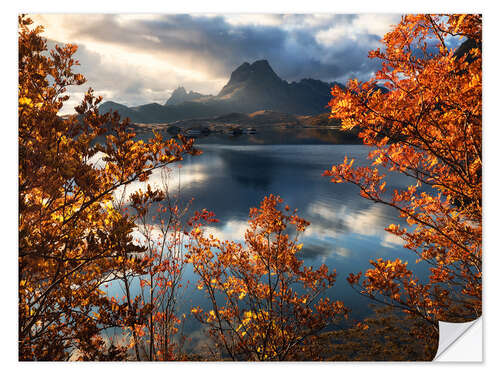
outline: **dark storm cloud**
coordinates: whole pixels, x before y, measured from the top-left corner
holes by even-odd
[[[125,15],[70,14],[66,15],[39,15],[39,21],[47,27],[47,36],[54,40],[70,42],[80,46],[76,56],[82,65],[77,70],[87,78],[87,84],[72,91],[80,96],[90,86],[106,100],[111,100],[131,106],[154,102],[163,104],[169,98],[172,91],[179,86],[205,94],[217,94],[229,78],[230,73],[244,62],[253,62],[260,59],[267,59],[277,74],[289,82],[307,78],[344,82],[351,78],[366,80],[379,68],[378,62],[367,57],[369,51],[381,46],[380,39],[401,16],[395,15],[302,14],[296,15],[263,14],[193,15]],[[76,99],[64,108],[70,110],[77,103]]]
[[[271,65],[281,77],[290,81],[308,77],[325,80],[344,80],[351,77],[367,78],[377,67],[376,62],[367,58],[368,51],[376,46],[381,36],[370,34],[343,38],[330,45],[319,43],[315,35],[319,31],[330,28],[347,27],[356,19],[357,15],[334,15],[327,23],[307,26],[308,15],[294,15],[293,22],[298,27],[286,28],[281,25],[230,24],[224,16],[209,17],[185,15],[166,15],[153,20],[132,20],[122,23],[117,15],[103,15],[74,28],[74,37],[84,36],[96,41],[110,43],[153,53],[170,53],[183,60],[194,69],[202,69],[213,76],[224,79],[238,66],[245,61],[252,62],[259,59],[268,59]],[[276,15],[277,21],[284,16]],[[288,15],[287,24],[292,20]]]

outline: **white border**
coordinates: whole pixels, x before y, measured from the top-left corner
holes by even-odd
[[[23,11],[49,13],[178,13],[195,12],[254,13],[259,12],[278,13],[350,13],[391,12],[395,13],[432,12],[481,12],[484,16],[484,40],[483,55],[485,59],[483,75],[484,85],[484,152],[485,158],[484,189],[484,241],[485,255],[484,270],[484,306],[486,327],[485,336],[485,363],[480,368],[493,367],[498,357],[495,337],[499,333],[497,308],[499,279],[498,260],[497,214],[500,210],[498,195],[497,144],[500,140],[499,122],[497,112],[500,85],[498,81],[498,48],[495,36],[500,35],[498,16],[494,2],[478,0],[472,2],[468,0],[424,0],[408,3],[395,0],[373,2],[351,0],[347,2],[316,0],[298,1],[294,0],[282,1],[254,0],[250,2],[222,1],[218,0],[204,1],[118,1],[86,0],[82,2],[26,0],[22,2],[3,2],[0,25],[3,51],[1,62],[2,73],[3,139],[1,159],[5,168],[2,190],[3,203],[6,208],[1,216],[3,237],[8,239],[1,245],[4,268],[0,273],[4,292],[1,315],[3,333],[0,353],[5,373],[27,373],[40,372],[63,373],[69,370],[73,374],[87,374],[91,370],[109,371],[115,369],[123,373],[179,371],[208,374],[213,373],[234,373],[255,375],[256,371],[274,373],[278,371],[302,374],[307,371],[331,373],[336,372],[354,374],[376,370],[409,374],[419,374],[423,371],[430,372],[450,371],[454,374],[468,374],[479,365],[461,364],[342,363],[246,364],[197,363],[151,364],[91,364],[17,363],[17,292],[15,280],[17,280],[17,127],[16,99],[17,81],[17,14]]]

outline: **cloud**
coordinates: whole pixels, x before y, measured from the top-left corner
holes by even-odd
[[[249,227],[248,222],[241,220],[230,220],[219,227],[211,226],[207,226],[203,229],[206,235],[211,235],[218,239],[222,241],[226,241],[243,242],[245,238],[245,234]]]
[[[182,190],[191,188],[193,186],[198,186],[208,179],[210,175],[210,170],[221,168],[222,164],[220,159],[212,159],[211,162],[203,164],[196,164],[183,161],[179,162],[153,170],[148,178],[147,182],[142,182],[137,180],[127,185],[118,188],[113,192],[113,196],[116,202],[128,203],[132,194],[140,190],[144,191],[149,184],[152,189],[167,190],[174,195]],[[87,163],[98,169],[102,169],[106,167],[106,161],[103,159],[108,155],[102,152],[98,152],[88,159]]]
[[[326,263],[327,258],[347,258],[352,255],[350,250],[343,247],[338,247],[333,243],[328,244],[326,243],[316,244],[312,243],[308,243],[304,245],[302,251],[297,255],[303,259],[320,259],[322,263]]]
[[[381,243],[381,245],[385,247],[394,248],[401,247],[405,245],[405,241],[400,237],[388,232],[386,232]]]
[[[81,63],[80,71],[87,77],[89,85],[108,100],[112,100],[129,105],[136,105],[152,102],[164,103],[178,85],[206,94],[216,94],[227,81],[231,72],[245,61],[252,62],[259,59],[267,59],[280,77],[289,81],[309,78],[343,82],[349,78],[367,79],[378,67],[378,63],[367,58],[368,51],[379,46],[381,37],[389,30],[390,25],[398,22],[399,15],[299,14],[178,14],[160,15],[134,14],[130,15],[96,14],[81,14],[55,15],[34,15],[35,21],[46,26],[45,36],[54,42],[63,43],[72,42],[80,46],[77,56]],[[84,90],[79,88],[79,95]]]
[[[377,238],[380,242],[380,245],[387,248],[401,248],[405,243],[401,238],[385,231],[387,221],[391,216],[388,211],[388,208],[382,205],[371,205],[366,208],[353,210],[345,206],[341,205],[333,209],[319,202],[315,202],[308,207],[308,218],[312,223],[307,229],[305,233],[305,238],[316,239],[325,242],[330,241],[354,234],[360,236]]]

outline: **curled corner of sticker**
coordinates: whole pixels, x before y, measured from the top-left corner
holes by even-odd
[[[438,362],[482,362],[482,317],[472,321],[463,323],[451,323],[439,321],[439,345],[434,360]]]

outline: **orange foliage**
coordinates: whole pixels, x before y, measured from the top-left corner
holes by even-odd
[[[359,128],[364,143],[376,147],[369,155],[373,163],[368,167],[353,167],[353,161],[346,157],[343,164],[334,166],[324,173],[335,183],[348,182],[359,186],[362,197],[397,208],[410,225],[409,230],[393,224],[385,229],[405,240],[405,247],[415,252],[421,260],[430,263],[431,276],[427,282],[417,279],[400,259],[371,261],[374,268],[367,270],[361,282],[361,273],[350,276],[349,282],[370,298],[398,307],[437,326],[437,320],[460,321],[473,319],[481,315],[482,267],[482,153],[481,144],[482,122],[482,65],[481,44],[482,20],[480,15],[407,15],[383,40],[386,49],[371,52],[370,57],[382,60],[382,69],[368,82],[350,81],[345,91],[338,87],[332,89],[331,116],[341,119],[344,129]],[[391,198],[387,196],[385,175],[379,170],[378,165],[414,179],[415,183],[404,190],[394,190]],[[459,49],[453,50],[448,46],[449,38],[458,36],[467,39]],[[385,93],[374,85],[378,82],[384,84],[389,91]]]
[[[19,359],[24,360],[64,360],[74,355],[83,359],[115,359],[124,355],[124,351],[113,346],[106,351],[103,339],[98,334],[107,327],[136,324],[133,304],[121,304],[107,298],[102,288],[112,274],[124,268],[142,268],[134,260],[131,254],[144,252],[145,248],[133,244],[131,234],[135,227],[135,218],[117,210],[113,205],[113,195],[119,188],[137,180],[146,180],[153,170],[179,160],[187,153],[196,154],[191,141],[164,140],[158,133],[147,142],[133,140],[135,134],[128,130],[129,121],[120,121],[117,114],[99,115],[97,108],[101,98],[94,98],[91,88],[75,111],[79,114],[63,118],[57,114],[69,97],[65,93],[68,86],[84,84],[84,77],[71,71],[78,62],[72,58],[77,49],[74,45],[58,46],[48,54],[45,40],[41,37],[42,27],[30,28],[31,19],[21,16],[19,20],[19,134]],[[106,164],[102,169],[92,162],[99,151],[103,153]],[[95,142],[98,136],[105,138],[104,146]]]
[[[74,73],[76,45],[58,46],[48,54],[41,27],[30,28],[31,20],[20,16],[19,25],[19,360],[110,360],[127,359],[129,349],[134,349],[135,359],[164,360],[175,359],[173,338],[181,322],[176,315],[176,300],[184,263],[180,207],[171,202],[154,213],[152,204],[166,200],[165,189],[140,191],[131,196],[131,214],[114,198],[119,189],[135,181],[146,181],[154,170],[183,159],[184,153],[197,154],[190,140],[165,140],[158,134],[148,141],[135,141],[127,120],[121,121],[116,113],[101,115],[96,108],[101,100],[90,89],[76,110],[78,115],[66,117],[57,115],[69,97],[65,94],[67,87],[85,83],[83,75]],[[399,25],[384,37],[385,49],[371,52],[370,57],[382,59],[383,66],[374,79],[363,84],[352,80],[345,91],[336,86],[332,91],[332,116],[341,119],[344,129],[359,128],[364,143],[376,147],[370,154],[372,166],[356,168],[352,159],[325,172],[335,183],[349,182],[358,186],[363,197],[397,208],[410,225],[409,229],[392,224],[386,230],[404,239],[407,247],[430,265],[431,274],[427,283],[417,279],[401,259],[372,261],[372,269],[349,276],[348,281],[364,295],[407,312],[422,322],[437,326],[437,320],[462,321],[481,315],[482,195],[481,114],[481,17],[477,15],[456,15],[448,16],[414,15],[404,17]],[[207,312],[196,306],[190,311],[207,329],[219,356],[236,360],[288,360],[321,358],[321,348],[313,345],[325,328],[348,313],[342,302],[320,297],[335,282],[336,274],[323,265],[317,269],[305,267],[297,255],[303,249],[297,238],[309,224],[287,206],[280,210],[281,198],[271,195],[263,200],[259,208],[252,208],[244,244],[220,240],[205,234],[202,223],[216,220],[207,210],[194,215],[187,257],[199,279],[198,288],[205,291],[212,306]],[[416,183],[387,197],[385,177],[378,166],[412,177]],[[365,347],[366,332],[388,331],[368,321],[346,333],[356,339],[340,350]],[[130,341],[122,345],[106,342],[102,330],[117,326],[130,334]],[[122,302],[107,296],[103,289],[110,281],[121,282],[125,291]],[[448,38],[455,36],[467,37],[467,41],[457,52],[448,47]],[[133,297],[129,287],[134,279],[140,284],[140,295]],[[148,223],[152,213],[158,223],[159,238]],[[133,243],[132,232],[143,234],[144,242]],[[390,90],[385,94],[374,85],[380,81]],[[99,155],[105,162],[103,168],[94,162]],[[427,45],[438,44],[433,51]]]
[[[134,340],[131,344],[134,348],[137,360],[146,359],[152,361],[162,361],[178,359],[182,359],[182,337],[177,342],[173,339],[179,332],[181,320],[177,315],[179,291],[182,287],[182,279],[185,262],[183,254],[184,234],[181,220],[187,209],[181,209],[176,201],[169,191],[167,182],[169,171],[163,168],[161,190],[151,191],[149,184],[146,191],[140,190],[131,195],[131,206],[136,213],[135,217],[140,238],[139,242],[146,250],[140,258],[144,266],[140,269],[130,267],[122,273],[120,278],[127,292],[127,301],[131,301],[130,286],[134,279],[138,279],[140,287],[139,300],[140,306],[136,313],[138,318],[145,316],[144,320],[136,319],[140,323],[128,328]],[[150,219],[157,224],[150,225]]]
[[[194,316],[205,325],[220,355],[229,357],[234,360],[292,360],[309,347],[308,343],[337,318],[348,315],[342,302],[320,297],[323,292],[334,284],[336,275],[324,265],[315,270],[311,267],[305,267],[296,255],[302,250],[302,244],[298,242],[298,236],[310,224],[295,213],[284,213],[278,209],[282,201],[279,197],[271,195],[263,199],[259,208],[251,208],[250,213],[249,228],[245,235],[245,245],[228,241],[222,242],[211,235],[206,236],[201,226],[201,221],[214,221],[212,213],[203,212],[195,217],[191,234],[193,241],[187,256],[199,278],[198,288],[204,290],[211,301],[212,309],[207,312],[198,307],[191,309]],[[313,354],[309,353],[309,359],[313,359]],[[283,211],[290,210],[287,205]]]

